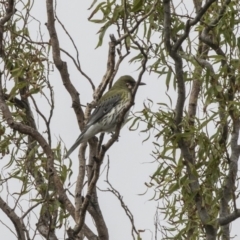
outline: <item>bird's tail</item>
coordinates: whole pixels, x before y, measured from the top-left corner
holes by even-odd
[[[64,158],[68,158],[73,151],[81,144],[79,143],[82,143],[83,134],[81,134],[73,145],[67,152]]]

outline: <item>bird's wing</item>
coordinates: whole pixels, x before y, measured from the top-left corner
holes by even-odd
[[[86,133],[90,126],[94,125],[94,124],[100,120],[108,113],[119,103],[121,99],[121,95],[119,94],[117,94],[112,97],[108,97],[106,94],[104,100],[99,102],[99,103],[91,115],[85,128],[80,135],[74,144],[68,151],[65,156],[65,158],[69,157],[69,156],[78,146],[81,143],[85,133]]]
[[[97,106],[91,115],[89,119],[86,127],[91,126],[93,124],[94,124],[104,117],[105,115],[111,111],[113,107],[114,107],[118,104],[121,99],[121,98],[120,94],[112,97],[110,97],[106,99]]]

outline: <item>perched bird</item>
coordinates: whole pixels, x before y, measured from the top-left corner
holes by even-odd
[[[118,117],[124,108],[128,103],[131,97],[132,91],[135,85],[136,85],[136,81],[130,76],[126,75],[119,78],[108,92],[105,93],[100,99],[95,109],[89,118],[84,130],[82,132],[73,145],[67,152],[65,158],[69,157],[72,152],[82,143],[87,141],[91,138],[97,134],[101,132],[114,132],[116,127]],[[129,113],[129,110],[124,117],[124,122],[126,121]],[[138,85],[145,85],[145,83],[141,83]]]

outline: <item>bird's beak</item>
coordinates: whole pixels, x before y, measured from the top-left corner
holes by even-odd
[[[140,82],[139,85],[140,86],[146,85],[146,83]]]

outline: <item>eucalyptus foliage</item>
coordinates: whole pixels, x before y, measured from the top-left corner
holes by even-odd
[[[139,84],[145,71],[160,81],[166,92],[157,102],[153,102],[150,97],[144,104],[143,110],[133,115],[131,129],[146,133],[147,137],[143,141],[153,141],[151,155],[159,165],[146,186],[152,190],[154,200],[159,202],[155,227],[155,239],[221,239],[226,240],[231,239],[230,224],[240,217],[237,200],[239,196],[238,183],[238,162],[240,151],[238,143],[240,124],[239,98],[240,82],[239,76],[240,20],[240,4],[238,0],[199,0],[189,1],[151,0],[93,1],[89,9],[89,21],[99,26],[97,49],[107,41],[109,45],[107,68],[101,82],[97,87],[81,68],[78,50],[74,41],[63,24],[64,20],[58,18],[56,3],[51,0],[46,0],[46,21],[47,41],[41,31],[41,22],[31,15],[35,0],[21,1],[8,0],[0,3],[0,54],[1,60],[0,105],[1,109],[0,128],[0,151],[4,166],[1,172],[1,190],[7,194],[6,198],[0,196],[0,208],[13,223],[17,238],[22,240],[35,238],[39,235],[46,239],[57,239],[58,230],[64,230],[63,238],[72,239],[109,240],[108,228],[99,205],[96,186],[105,154],[118,138],[121,122],[110,140],[102,147],[103,134],[98,141],[94,137],[89,143],[89,154],[86,154],[86,144],[80,147],[78,158],[79,167],[77,179],[72,179],[71,160],[63,160],[64,147],[61,141],[54,145],[52,141],[51,122],[55,110],[54,91],[51,82],[51,73],[58,70],[60,80],[71,99],[74,112],[80,129],[84,129],[84,122],[109,84],[110,87],[120,66],[127,56],[137,69]],[[93,101],[85,107],[81,104],[79,93],[72,82],[68,67],[69,62],[62,61],[61,53],[66,55],[93,90]],[[109,184],[110,191],[117,197],[131,222],[131,239],[144,239],[142,232],[135,227],[133,216],[123,201],[121,194]],[[61,28],[72,44],[76,57],[72,55],[61,46],[55,25]],[[92,218],[96,228],[90,228],[85,220],[87,211]],[[30,29],[32,23],[38,30],[38,36],[33,38]],[[15,191],[8,187],[14,185],[17,180],[21,188]],[[40,110],[39,101],[45,101],[46,110]],[[29,204],[27,209],[22,203],[27,197]],[[133,104],[136,88],[133,94],[128,110]],[[31,216],[35,216],[36,226],[31,223]],[[76,182],[74,191],[71,189],[70,182]],[[14,202],[12,206],[9,199]]]
[[[146,127],[142,131],[149,135],[144,141],[154,139],[152,155],[159,165],[147,186],[154,190],[154,199],[160,201],[158,222],[163,239],[230,239],[229,223],[239,217],[236,200],[239,195],[237,174],[239,153],[238,139],[239,131],[239,59],[240,36],[239,31],[239,1],[195,1],[191,2],[181,1],[137,1],[116,1],[96,3],[93,13],[101,13],[103,17],[98,19],[91,17],[91,21],[103,24],[100,30],[98,47],[102,44],[103,38],[107,28],[116,24],[120,37],[124,34],[120,29],[126,26],[129,30],[133,26],[139,24],[126,45],[135,53],[134,39],[140,42],[143,49],[151,48],[148,55],[149,62],[148,71],[156,74],[161,82],[165,78],[166,97],[159,97],[159,103],[145,102],[144,109],[136,114],[131,127],[135,130],[139,130],[139,123],[144,122]],[[138,53],[130,62],[141,62],[143,56]],[[235,213],[236,217],[224,223],[220,221]],[[154,11],[149,14],[150,8],[155,4]],[[141,18],[150,15],[140,23]]]

